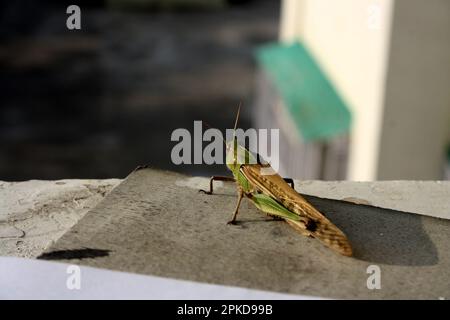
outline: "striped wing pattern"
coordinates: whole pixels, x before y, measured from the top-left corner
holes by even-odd
[[[296,221],[285,219],[289,224],[302,234],[316,238],[327,246],[343,255],[348,256],[352,256],[352,248],[345,234],[315,208],[304,198],[286,183],[282,177],[275,173],[268,175],[261,175],[261,168],[268,166],[256,165],[245,165],[241,166],[240,171],[256,189],[268,195],[280,203],[286,208],[302,217],[307,217],[311,223],[306,223],[302,221]]]

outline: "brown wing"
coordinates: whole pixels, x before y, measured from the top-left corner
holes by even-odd
[[[303,217],[309,218],[314,222],[305,227],[304,223],[290,220],[285,220],[293,227],[304,235],[309,235],[316,238],[329,247],[344,255],[348,256],[352,256],[352,249],[350,244],[344,233],[316,209],[304,198],[286,183],[282,177],[274,172],[271,174],[261,174],[261,168],[269,169],[270,167],[266,165],[243,165],[240,170],[243,175],[259,190],[275,199],[288,209],[293,212]]]

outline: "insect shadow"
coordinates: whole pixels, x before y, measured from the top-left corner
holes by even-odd
[[[325,215],[346,234],[353,248],[354,258],[370,262],[394,265],[420,266],[437,264],[438,256],[436,248],[423,227],[422,219],[428,219],[439,220],[429,217],[423,217],[419,215],[365,205],[355,204],[343,201],[324,199],[305,195],[309,202]]]
[[[63,260],[81,259],[91,258],[104,257],[109,256],[110,250],[97,249],[87,248],[83,248],[81,249],[65,250],[61,250],[44,253],[40,255],[37,259],[46,260]]]

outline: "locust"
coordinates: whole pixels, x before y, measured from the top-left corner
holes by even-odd
[[[224,176],[211,176],[209,183],[209,190],[198,190],[209,195],[213,194],[213,181],[230,181],[236,183],[238,196],[236,206],[229,224],[235,224],[237,219],[241,202],[244,197],[249,199],[259,210],[276,219],[284,220],[303,236],[314,238],[338,253],[345,256],[352,256],[352,248],[345,234],[295,190],[293,179],[283,178],[271,168],[270,163],[261,163],[259,154],[255,155],[239,144],[234,133],[232,141],[224,141],[226,145],[226,164],[234,177]],[[235,134],[240,112],[241,105],[239,105],[234,127]]]

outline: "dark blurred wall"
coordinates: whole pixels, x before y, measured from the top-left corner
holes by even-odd
[[[248,2],[219,10],[179,12],[124,12],[106,9],[103,1],[81,3],[82,17],[82,31],[70,31],[66,29],[66,6],[52,2],[21,1],[1,4],[0,85],[2,89],[0,95],[0,180],[125,177],[136,165],[149,163],[155,167],[206,175],[225,171],[222,166],[174,166],[170,160],[170,151],[175,143],[170,141],[170,134],[174,129],[182,127],[192,130],[194,120],[203,120],[220,129],[232,127],[237,104],[241,99],[244,103],[241,127],[250,126],[254,73],[253,51],[259,44],[277,39],[279,2],[266,0]]]

